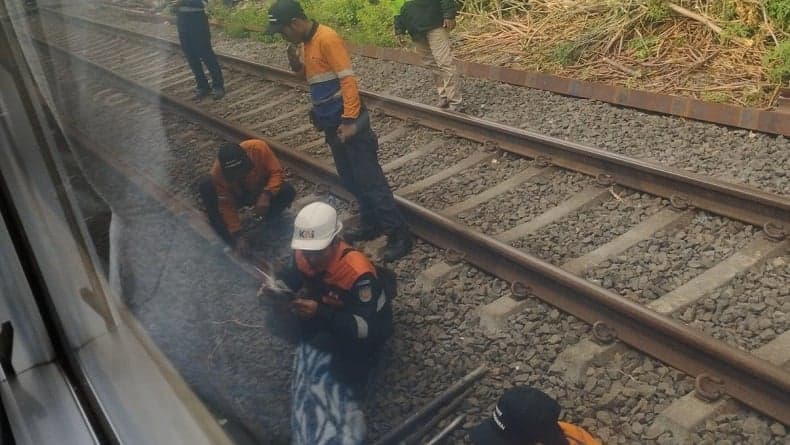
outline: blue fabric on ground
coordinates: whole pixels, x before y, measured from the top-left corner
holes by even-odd
[[[367,431],[363,412],[352,388],[334,378],[330,370],[332,356],[327,352],[318,349],[306,342],[299,342],[295,352],[291,390],[292,399],[291,420],[292,445],[357,445],[363,443]]]

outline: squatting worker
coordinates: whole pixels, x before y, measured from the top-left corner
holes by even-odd
[[[343,236],[350,242],[367,240],[375,238],[383,233],[388,237],[387,245],[382,255],[383,261],[392,261],[403,256],[411,249],[413,241],[404,219],[396,205],[392,192],[379,164],[377,155],[378,140],[370,125],[369,114],[362,104],[349,55],[341,38],[334,30],[307,18],[300,4],[292,0],[279,0],[269,9],[269,26],[266,33],[280,33],[292,44],[287,51],[292,70],[305,76],[309,84],[313,103],[311,118],[316,127],[324,132],[326,140],[331,148],[337,171],[346,188],[353,193],[358,202],[362,223],[356,230],[348,230]],[[303,63],[298,54],[297,44],[303,44]]]
[[[433,74],[436,89],[440,98],[438,106],[442,108],[448,108],[453,111],[462,111],[462,96],[457,69],[453,58],[449,33],[455,27],[456,5],[455,0],[405,0],[393,0],[393,6],[395,15],[394,24],[395,33],[398,38],[406,33],[410,35],[418,51],[422,55],[423,64],[429,67]]]
[[[558,421],[561,408],[555,400],[540,390],[526,386],[519,386],[507,390],[498,401],[491,418],[481,423],[471,431],[470,438],[475,445],[600,445],[602,444],[582,428],[565,422]]]
[[[248,240],[243,236],[241,220],[238,211],[240,207],[253,206],[253,212],[259,219],[278,217],[292,202],[295,196],[295,189],[283,180],[283,170],[279,161],[269,146],[263,140],[252,139],[237,143],[223,143],[219,148],[209,176],[202,178],[199,184],[199,193],[208,215],[211,226],[229,244],[235,247],[240,254],[246,255],[249,249]]]
[[[196,81],[195,98],[200,99],[212,92],[214,99],[220,99],[225,95],[223,75],[216,56],[211,46],[211,40],[209,24],[205,11],[207,0],[173,0],[170,5],[176,15],[178,35],[183,52]],[[210,87],[202,65],[205,64],[211,76],[212,83]]]
[[[291,246],[294,252],[291,266],[277,275],[282,282],[296,292],[297,297],[292,301],[292,311],[300,320],[302,334],[295,356],[293,383],[292,431],[295,444],[353,444],[364,443],[365,430],[364,417],[359,407],[372,370],[377,362],[382,345],[392,332],[392,312],[390,300],[393,296],[384,290],[384,283],[391,275],[377,269],[363,253],[354,249],[338,236],[343,227],[334,208],[322,202],[315,202],[304,207],[296,216]],[[321,423],[334,423],[331,427]]]

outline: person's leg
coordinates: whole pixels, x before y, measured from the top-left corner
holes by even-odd
[[[211,44],[211,38],[210,29],[206,15],[201,13],[195,13],[199,16],[195,21],[195,39],[200,58],[207,68],[211,76],[212,82],[212,89],[216,91],[224,89],[224,79],[216,55],[213,50]]]
[[[456,65],[452,54],[449,34],[445,28],[437,28],[427,33],[427,40],[429,44],[431,52],[438,66],[438,70],[441,84],[441,90],[451,105],[460,105],[462,101],[462,97],[459,82],[459,78]]]
[[[358,234],[353,230],[344,231],[347,236],[347,241],[355,241],[369,239],[376,236],[381,228],[377,226],[375,214],[372,205],[364,191],[364,184],[357,182],[354,173],[355,169],[354,165],[357,161],[353,149],[349,144],[349,140],[345,143],[341,143],[332,129],[325,132],[327,142],[331,149],[338,174],[345,188],[351,192],[357,200],[360,216],[362,223]]]
[[[440,67],[432,51],[427,35],[421,35],[414,38],[415,47],[422,60],[422,65],[430,69],[432,77],[433,77],[434,85],[440,98],[440,107],[445,107],[450,104],[446,95],[444,83]]]
[[[378,145],[377,136],[368,125],[346,143],[354,157],[354,161],[352,165],[352,174],[365,200],[369,202],[377,225],[388,237],[387,245],[382,255],[382,259],[386,262],[393,261],[403,256],[411,249],[413,242],[404,218],[396,204],[391,189],[378,161],[377,153]]]
[[[179,38],[184,55],[187,62],[194,75],[196,82],[197,91],[205,93],[209,91],[210,88],[201,63],[200,56],[195,44],[195,39],[193,31],[195,20],[191,17],[192,13],[184,13],[179,15],[177,24]]]
[[[219,209],[217,193],[213,183],[209,176],[205,176],[198,181],[198,188],[200,199],[205,207],[209,222],[212,227],[221,238],[228,244],[232,244],[232,237],[228,231],[225,223],[220,213]]]

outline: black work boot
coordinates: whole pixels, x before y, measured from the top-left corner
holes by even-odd
[[[214,100],[218,100],[222,99],[225,95],[225,92],[224,87],[215,87],[212,89],[212,93]]]
[[[351,243],[362,241],[366,241],[374,239],[380,236],[381,232],[371,225],[363,223],[364,224],[344,230],[343,239],[348,242]]]
[[[388,238],[387,243],[381,257],[383,262],[392,262],[406,255],[413,248],[413,238],[410,232],[406,228],[389,235]]]
[[[194,91],[193,99],[198,100],[203,98],[207,96],[210,92],[210,90],[206,88],[196,88]]]

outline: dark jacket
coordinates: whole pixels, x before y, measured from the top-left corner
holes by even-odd
[[[400,9],[400,13],[395,18],[394,24],[396,33],[401,34],[408,32],[413,37],[423,35],[429,31],[443,26],[444,19],[454,19],[457,11],[455,0],[407,0]]]
[[[363,253],[353,249],[342,241],[324,272],[314,272],[299,251],[295,252],[292,266],[278,274],[284,283],[294,291],[304,288],[308,297],[318,301],[318,311],[313,319],[303,321],[304,337],[308,340],[321,333],[327,333],[331,338],[331,352],[349,356],[367,356],[390,336],[392,329],[392,309],[382,281],[376,268]]]

